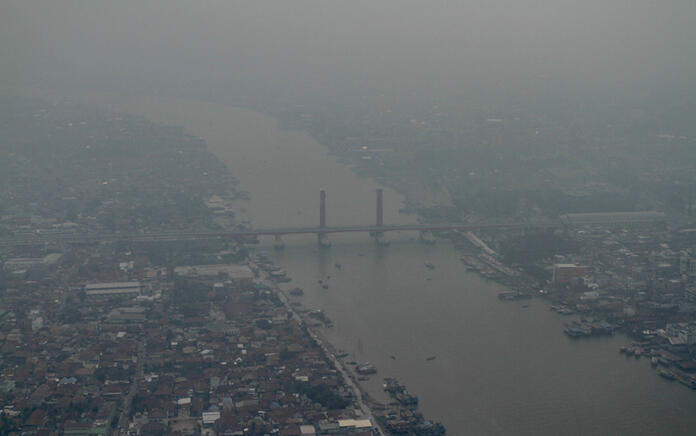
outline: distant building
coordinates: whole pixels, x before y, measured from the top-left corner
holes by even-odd
[[[300,425],[300,434],[303,436],[312,436],[316,435],[316,430],[314,426],[312,425]]]
[[[254,279],[254,274],[247,265],[231,264],[215,264],[211,265],[196,265],[175,267],[174,272],[176,275],[188,277],[215,277],[219,275],[225,275],[231,280],[241,283],[249,283]]]
[[[62,255],[61,253],[52,253],[40,258],[10,258],[5,261],[4,266],[7,271],[14,271],[25,270],[32,267],[39,266],[48,266],[56,264],[61,259]]]
[[[552,284],[564,284],[569,283],[575,278],[580,278],[584,277],[588,275],[589,269],[587,266],[579,266],[575,264],[553,264]]]
[[[208,411],[202,413],[202,421],[204,426],[210,426],[214,425],[215,422],[220,419],[221,415],[220,411]]]
[[[692,345],[696,344],[696,323],[675,323],[667,324],[665,330],[668,339],[671,345]]]
[[[115,308],[108,314],[106,318],[106,322],[111,323],[140,323],[146,321],[145,311],[145,307],[136,306],[134,307],[125,307]]]
[[[567,225],[593,225],[604,224],[608,225],[615,224],[633,224],[640,223],[647,224],[665,222],[665,213],[654,211],[640,211],[638,212],[616,212],[594,213],[578,213],[566,214],[559,216],[560,220]]]
[[[685,253],[680,257],[679,274],[684,275],[691,277],[696,277],[696,258],[691,257]]]
[[[85,292],[87,297],[96,298],[103,298],[115,296],[136,296],[140,294],[141,290],[141,286],[140,282],[109,282],[105,283],[99,283],[89,284],[85,286]]]

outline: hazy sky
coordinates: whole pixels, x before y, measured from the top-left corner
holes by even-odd
[[[414,1],[406,0],[228,1],[130,0],[108,1],[43,1],[5,0],[0,3],[0,84],[84,85],[169,93],[185,90],[196,92],[255,92],[280,95],[327,96],[365,92],[447,95],[469,88],[525,92],[525,88],[552,87],[552,92],[589,93],[606,89],[619,95],[681,88],[692,93],[696,67],[696,0],[510,0]]]

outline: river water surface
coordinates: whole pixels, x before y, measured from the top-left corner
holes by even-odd
[[[391,246],[376,246],[366,234],[331,235],[332,248],[319,250],[313,236],[286,237],[286,250],[273,254],[294,280],[290,285],[303,287],[306,295],[296,299],[309,309],[324,309],[335,325],[323,332],[337,348],[342,348],[356,360],[374,362],[380,372],[364,385],[376,398],[382,398],[381,377],[397,377],[420,398],[422,413],[445,424],[450,435],[669,434],[696,434],[696,393],[658,377],[647,361],[623,357],[617,349],[629,340],[621,336],[588,340],[571,340],[562,333],[564,319],[552,312],[544,301],[500,302],[496,294],[502,287],[465,270],[452,246],[447,241],[425,246],[414,234],[389,235]],[[72,99],[145,116],[155,121],[183,125],[189,133],[201,136],[240,181],[240,188],[251,193],[251,200],[242,205],[255,227],[311,226],[318,223],[318,190],[327,189],[328,224],[373,224],[375,217],[375,183],[342,166],[306,133],[282,130],[273,118],[248,110],[198,101],[131,98],[73,94]],[[385,187],[385,223],[413,223],[414,218],[398,214],[402,197]],[[264,240],[260,250],[272,251],[272,240]],[[317,281],[321,279],[330,285],[326,290]],[[431,262],[436,269],[425,268],[424,263]]]

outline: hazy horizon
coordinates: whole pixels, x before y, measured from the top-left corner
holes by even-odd
[[[283,99],[300,103],[310,98],[344,101],[378,95],[402,101],[471,96],[497,105],[515,99],[529,105],[541,100],[600,101],[611,99],[622,101],[667,100],[659,103],[689,105],[687,96],[694,94],[693,77],[696,72],[696,27],[692,26],[696,3],[688,1],[512,1],[491,2],[477,1],[456,2],[368,1],[336,2],[208,2],[193,4],[181,1],[61,2],[6,1],[0,8],[0,85],[5,86],[80,87],[228,99]]]

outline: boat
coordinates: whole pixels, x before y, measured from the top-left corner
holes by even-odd
[[[510,301],[522,299],[530,299],[533,297],[529,294],[518,291],[506,291],[498,293],[498,298],[503,301]]]
[[[322,287],[323,289],[327,289],[329,288],[328,284],[323,284]]]
[[[575,338],[580,337],[584,335],[584,332],[577,327],[575,326],[570,326],[564,329],[564,333],[569,336]]]
[[[621,346],[619,350],[620,353],[623,354],[627,352],[628,350],[629,349],[625,346]]]
[[[430,263],[431,262],[427,262],[423,264],[426,265],[424,266],[432,270],[436,268],[435,267],[434,264]]]
[[[398,382],[398,380],[393,378],[384,378],[385,382],[383,385],[383,389],[393,398],[403,405],[414,405],[418,404],[418,397],[409,393],[405,386]]]
[[[292,280],[287,276],[287,272],[282,269],[278,268],[270,271],[269,274],[272,279],[279,282],[288,282]]]
[[[650,362],[653,367],[658,365],[659,361],[657,357],[656,356],[652,356]]]
[[[436,356],[430,356],[426,358],[427,361],[431,361],[436,359]]]
[[[335,268],[340,269],[342,268],[342,265],[339,263],[335,263]]]
[[[424,435],[435,436],[442,436],[446,434],[446,429],[442,424],[438,422],[429,421],[425,421],[417,427],[418,434]]]
[[[676,379],[675,375],[671,372],[669,371],[663,370],[658,374],[662,377],[668,380],[672,381]]]
[[[396,357],[394,355],[390,355],[390,357],[392,360],[396,360]]]
[[[289,291],[290,295],[295,296],[302,296],[304,293],[302,289],[300,288],[294,288]]]
[[[356,368],[356,372],[359,374],[364,375],[373,374],[377,372],[377,370],[375,366],[368,362],[364,362],[366,363],[359,364]]]

